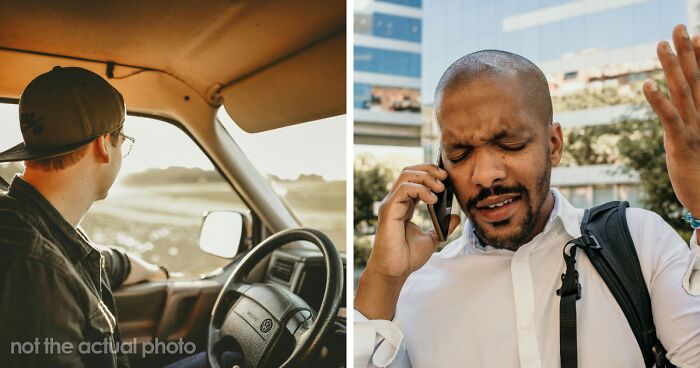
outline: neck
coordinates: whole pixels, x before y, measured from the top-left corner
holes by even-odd
[[[543,232],[549,218],[554,207],[555,200],[554,195],[550,189],[540,211],[539,216],[536,222],[532,232],[525,242],[523,244],[530,242],[535,236]]]
[[[53,171],[49,172],[33,169],[28,169],[23,173],[22,178],[34,187],[64,218],[69,223],[76,228],[84,215],[95,200],[94,196],[88,192],[91,195],[86,195],[86,189],[94,186],[87,185],[91,178],[79,175],[75,175],[67,170]],[[79,179],[80,183],[75,179]]]

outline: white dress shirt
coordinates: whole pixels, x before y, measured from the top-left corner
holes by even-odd
[[[514,252],[478,244],[468,220],[463,226],[463,235],[430,258],[426,265],[409,277],[401,291],[394,321],[368,320],[356,310],[354,328],[354,363],[356,367],[559,367],[559,297],[555,292],[561,285],[561,274],[566,270],[561,251],[568,240],[579,237],[583,210],[575,208],[554,188],[555,206],[543,232]],[[626,212],[629,228],[640,262],[643,275],[652,300],[653,315],[659,339],[668,351],[667,357],[677,366],[700,368],[700,251],[694,234],[690,248],[676,232],[657,215],[644,209],[630,208]],[[635,338],[621,309],[601,278],[583,252],[577,252],[576,263],[583,296],[577,301],[578,367],[644,367],[644,361]]]

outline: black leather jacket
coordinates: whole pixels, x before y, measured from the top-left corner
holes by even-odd
[[[118,347],[121,342],[112,289],[121,285],[130,272],[130,263],[125,253],[120,250],[93,245],[81,231],[71,226],[51,204],[35,189],[20,177],[16,175],[7,193],[0,192],[0,367],[128,367],[128,360]]]

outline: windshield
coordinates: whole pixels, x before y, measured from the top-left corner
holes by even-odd
[[[122,169],[107,198],[94,203],[80,224],[95,243],[121,247],[150,262],[162,264],[182,277],[196,278],[230,262],[201,251],[197,245],[203,212],[215,209],[228,209],[248,212],[248,208],[192,139],[180,129],[166,122],[149,118],[128,116],[123,131],[137,140],[128,156],[123,160]],[[268,179],[280,196],[303,225],[316,228],[328,234],[340,252],[345,250],[345,127],[343,117],[324,120],[257,134],[244,133],[233,124],[225,113],[219,114],[220,120],[254,164]],[[17,120],[17,104],[0,104],[0,152],[23,140]],[[0,176],[11,181],[14,174],[23,171],[22,163],[0,163]]]
[[[327,234],[334,243],[339,251],[346,251],[346,161],[346,130],[345,115],[333,117],[258,133],[248,133],[239,128],[231,119],[222,107],[218,114],[218,119],[259,171],[264,175],[275,190],[303,225],[315,228]]]

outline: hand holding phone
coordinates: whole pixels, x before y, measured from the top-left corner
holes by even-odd
[[[436,204],[427,204],[428,210],[430,214],[433,225],[440,241],[442,242],[446,241],[449,234],[450,217],[452,210],[452,205],[454,194],[454,188],[449,177],[443,181],[445,190],[439,193],[434,193],[438,198]],[[442,154],[440,150],[436,165],[440,168],[444,170],[444,166],[442,162]]]
[[[445,239],[449,233],[450,228],[455,229],[459,223],[459,216],[449,214],[454,193],[446,171],[432,164],[420,164],[406,167],[402,170],[387,196],[383,200],[379,210],[377,226],[370,258],[358,284],[354,301],[356,309],[366,317],[372,319],[391,319],[395,312],[397,300],[404,283],[410,274],[424,266],[439,245],[441,239]],[[433,204],[432,209],[436,220],[437,235],[431,230],[425,231],[418,225],[411,221],[415,209],[420,201]],[[443,198],[441,203],[439,197]]]

